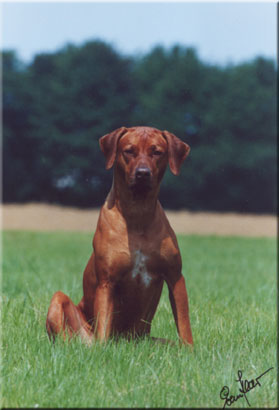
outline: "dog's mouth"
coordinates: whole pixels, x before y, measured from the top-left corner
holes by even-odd
[[[152,188],[153,187],[151,178],[145,179],[143,179],[131,178],[129,182],[129,187],[132,191],[133,193],[138,194],[145,194],[149,192]]]
[[[129,186],[132,191],[134,195],[139,196],[137,195],[144,196],[146,195],[152,190],[153,186],[153,175],[151,169],[147,166],[143,165],[139,165],[130,176],[129,181]]]

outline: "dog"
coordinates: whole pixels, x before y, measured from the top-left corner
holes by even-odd
[[[168,163],[172,174],[178,175],[182,164],[189,153],[190,147],[170,132],[142,126],[128,128],[122,127],[100,138],[99,143],[106,160],[106,169],[114,168],[112,187],[101,209],[93,242],[93,252],[84,271],[83,280],[83,296],[79,304],[75,305],[67,295],[59,291],[53,295],[47,314],[46,326],[49,337],[54,340],[57,334],[62,333],[65,338],[77,334],[90,345],[94,340],[105,341],[111,336],[123,336],[129,339],[150,336],[151,323],[160,299],[164,281],[167,283],[172,310],[180,340],[184,344],[193,346],[193,341],[190,323],[187,292],[184,278],[181,271],[182,267],[181,257],[176,237],[158,200],[159,187]]]

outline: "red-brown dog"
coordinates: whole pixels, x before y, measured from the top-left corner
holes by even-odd
[[[182,343],[193,344],[189,317],[187,293],[184,278],[181,272],[181,257],[175,235],[157,198],[161,181],[168,163],[173,174],[178,175],[181,164],[188,155],[190,147],[171,133],[148,127],[138,127],[128,128],[122,127],[100,138],[100,147],[106,158],[106,169],[111,168],[114,164],[114,173],[112,187],[101,210],[93,243],[93,252],[84,271],[83,282],[84,295],[77,307],[67,295],[59,291],[53,295],[47,317],[46,325],[49,336],[54,338],[60,331],[63,335],[77,333],[88,343],[96,338],[103,341],[112,335],[123,335],[127,337],[138,337],[150,334],[152,320],[159,302],[164,280],[168,285],[170,301],[177,329]]]

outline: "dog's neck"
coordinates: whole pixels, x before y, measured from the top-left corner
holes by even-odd
[[[138,193],[133,191],[120,179],[114,176],[112,186],[107,199],[109,208],[116,207],[117,209],[124,218],[128,226],[133,229],[141,232],[147,229],[154,220],[158,203],[159,186],[144,193]]]

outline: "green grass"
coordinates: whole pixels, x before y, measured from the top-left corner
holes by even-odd
[[[230,386],[231,394],[238,395],[238,385],[235,380],[239,369],[243,371],[244,378],[250,379],[258,376],[270,367],[275,367],[260,380],[262,385],[246,394],[252,407],[275,407],[277,402],[276,318],[276,239],[257,239],[222,237],[178,236],[183,260],[183,272],[186,279],[190,305],[190,312],[195,348],[193,352],[183,347],[162,345],[146,340],[138,342],[110,341],[104,345],[97,343],[88,348],[77,339],[65,343],[60,340],[53,346],[48,340],[45,329],[46,314],[52,294],[59,289],[65,292],[77,303],[82,295],[82,273],[91,252],[92,235],[81,233],[53,233],[5,232],[3,236],[2,369],[2,407],[224,407],[218,393],[224,385]],[[167,292],[165,288],[151,330],[153,336],[178,340]],[[230,408],[248,407],[246,400],[242,398]]]

